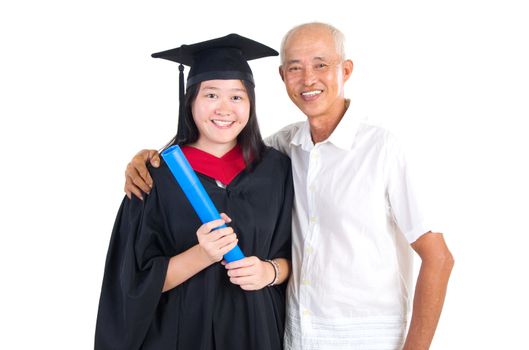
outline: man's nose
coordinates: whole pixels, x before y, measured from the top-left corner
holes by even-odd
[[[305,86],[309,86],[313,85],[316,81],[316,75],[313,68],[311,67],[306,67],[303,71],[303,78],[304,84]]]

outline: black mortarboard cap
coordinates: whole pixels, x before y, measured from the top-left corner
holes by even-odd
[[[230,34],[226,36],[189,45],[183,45],[177,48],[152,54],[152,57],[165,59],[179,63],[180,76],[179,77],[180,82],[179,86],[180,94],[180,114],[179,119],[182,119],[183,112],[184,89],[183,64],[191,67],[187,80],[187,87],[206,80],[225,79],[239,79],[247,81],[254,85],[253,75],[247,61],[259,58],[278,55],[277,51],[265,45],[237,34]],[[179,120],[179,131],[184,121]]]

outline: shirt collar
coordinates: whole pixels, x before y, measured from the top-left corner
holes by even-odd
[[[346,150],[351,149],[355,139],[356,133],[358,129],[360,122],[360,116],[358,112],[351,102],[348,98],[345,103],[349,106],[348,107],[345,113],[340,122],[327,140],[339,148]]]
[[[360,117],[355,112],[350,99],[346,99],[346,103],[348,107],[344,115],[339,123],[327,140],[320,142],[323,143],[329,142],[337,147],[348,151],[352,147],[356,133],[360,123]],[[303,150],[310,151],[314,146],[310,132],[310,125],[308,119],[296,132],[291,141],[291,145],[301,146]]]

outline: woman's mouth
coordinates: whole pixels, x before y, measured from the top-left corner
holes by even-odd
[[[212,119],[211,122],[216,126],[222,128],[228,128],[234,124],[236,122],[232,121],[224,120]]]

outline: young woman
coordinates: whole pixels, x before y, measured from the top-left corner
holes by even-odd
[[[231,349],[281,349],[284,324],[284,283],[289,276],[291,210],[293,191],[289,159],[273,149],[266,148],[262,142],[256,117],[253,76],[246,60],[278,54],[274,50],[244,37],[233,34],[224,37],[159,53],[152,55],[191,66],[184,103],[182,96],[178,132],[168,146],[179,144],[216,207],[224,219],[202,224],[166,165],[150,169],[155,184],[143,201],[136,198],[124,199],[115,222],[107,258],[97,321],[95,343],[95,349]],[[237,243],[246,257],[228,264],[222,261],[223,255],[232,249]],[[226,222],[230,227],[214,229]]]

